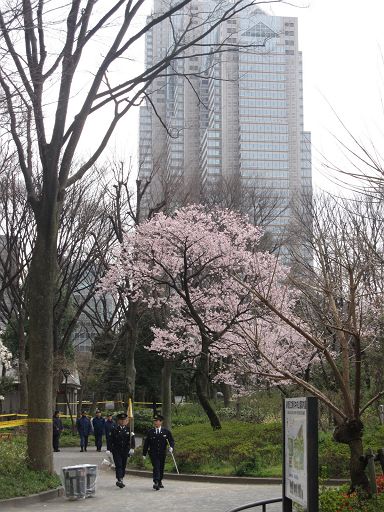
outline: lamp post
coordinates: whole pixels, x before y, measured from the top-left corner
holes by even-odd
[[[67,409],[69,413],[71,419],[72,429],[73,433],[75,430],[75,426],[71,408],[70,405],[68,397],[67,389],[68,385],[68,379],[71,374],[71,371],[67,369],[63,369],[61,370],[64,376],[65,380],[65,386],[64,390],[66,403],[67,405]]]

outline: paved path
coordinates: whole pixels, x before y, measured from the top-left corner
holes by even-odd
[[[226,512],[228,509],[254,501],[281,496],[281,487],[276,485],[219,484],[213,483],[184,482],[172,480],[164,480],[165,489],[158,491],[152,490],[152,481],[148,478],[127,475],[125,480],[126,486],[123,490],[115,486],[114,471],[99,471],[95,496],[86,500],[70,501],[65,498],[58,498],[45,503],[39,503],[12,508],[12,510],[30,512],[34,511],[57,512],[65,511],[70,512],[102,512],[114,510],[121,512],[150,512],[156,510],[156,512]],[[100,464],[103,454],[97,453],[92,446],[87,453],[80,453],[76,448],[65,448],[59,453],[55,453],[55,467],[57,471],[64,466],[82,463]],[[281,512],[281,504],[268,505],[268,512]],[[260,508],[252,511],[262,512]]]

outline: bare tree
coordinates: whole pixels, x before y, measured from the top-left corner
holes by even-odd
[[[21,412],[27,412],[28,400],[27,370],[26,357],[28,312],[26,302],[26,282],[31,256],[31,249],[33,245],[35,236],[35,228],[32,214],[26,201],[24,184],[20,180],[14,155],[1,153],[0,184],[0,321],[6,328],[9,336],[16,340],[16,352],[19,382],[20,400],[19,408]]]
[[[31,420],[28,431],[28,460],[32,468],[52,471],[51,427],[48,421],[52,412],[53,322],[55,286],[57,278],[57,239],[62,206],[66,190],[89,172],[104,150],[118,123],[131,108],[138,103],[153,80],[163,72],[189,48],[195,48],[200,54],[218,51],[203,43],[205,37],[223,22],[250,6],[261,2],[240,0],[229,4],[220,1],[203,19],[193,19],[193,13],[187,9],[192,0],[183,0],[155,14],[143,25],[137,28],[145,0],[115,0],[104,8],[93,0],[74,0],[64,5],[58,2],[24,0],[2,4],[0,11],[0,29],[3,41],[0,63],[1,108],[8,121],[9,133],[18,155],[19,165],[24,177],[29,203],[33,211],[36,224],[36,242],[33,248],[29,277],[29,310],[30,318],[29,341],[31,350],[29,415]],[[174,39],[166,55],[147,69],[125,79],[112,83],[110,71],[126,56],[136,42],[154,27],[163,22],[170,22],[174,13],[192,17],[185,30],[174,32]],[[99,141],[92,145],[89,158],[79,164],[77,159],[87,122],[105,107],[111,116]],[[93,68],[87,66],[89,73],[82,96],[75,94],[74,86],[77,80],[83,81],[80,70],[89,57],[88,49],[97,41],[100,33],[106,34],[102,54]],[[112,22],[114,29],[108,30]]]
[[[372,347],[382,342],[382,267],[379,261],[373,259],[371,249],[366,244],[367,240],[371,241],[373,226],[377,226],[377,220],[362,222],[361,210],[355,208],[353,201],[342,200],[329,197],[320,197],[302,207],[297,216],[296,225],[305,248],[294,243],[291,256],[295,264],[290,281],[301,293],[296,305],[295,316],[283,312],[278,304],[255,289],[253,294],[305,341],[308,353],[317,352],[318,362],[314,359],[300,376],[285,363],[296,359],[297,353],[286,348],[284,360],[277,364],[258,342],[257,338],[252,338],[251,345],[255,356],[268,362],[268,370],[263,375],[278,382],[285,379],[295,383],[320,399],[332,412],[336,424],[334,439],[349,446],[352,489],[361,486],[369,491],[369,486],[362,461],[363,449],[363,414],[384,392],[382,388],[366,396],[364,385],[364,362]],[[311,379],[311,370],[324,372],[325,383],[321,384]]]

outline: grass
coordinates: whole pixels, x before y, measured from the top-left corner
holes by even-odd
[[[4,499],[29,495],[56,488],[60,485],[60,479],[56,474],[52,474],[30,470],[27,466],[26,455],[26,445],[24,436],[16,436],[10,441],[0,441],[0,499]]]
[[[247,423],[234,420],[222,422],[222,429],[214,432],[207,422],[173,427],[172,431],[176,441],[176,447],[175,454],[180,471],[188,473],[263,477],[282,477],[282,428],[280,422],[260,423]],[[319,434],[319,464],[322,477],[327,478],[349,478],[349,450],[347,446],[339,444],[333,441],[331,432]],[[373,426],[366,430],[365,447],[371,447],[375,450],[383,444],[384,426]],[[139,448],[133,462],[140,467],[143,467]],[[166,471],[174,471],[172,461],[168,456],[166,466]]]

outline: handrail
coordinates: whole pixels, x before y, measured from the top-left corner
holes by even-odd
[[[227,512],[239,512],[244,510],[261,506],[262,508],[262,512],[266,512],[266,506],[269,504],[278,503],[283,501],[283,499],[281,498],[275,498],[267,500],[262,500],[254,503],[250,503],[233,509],[228,510]]]

